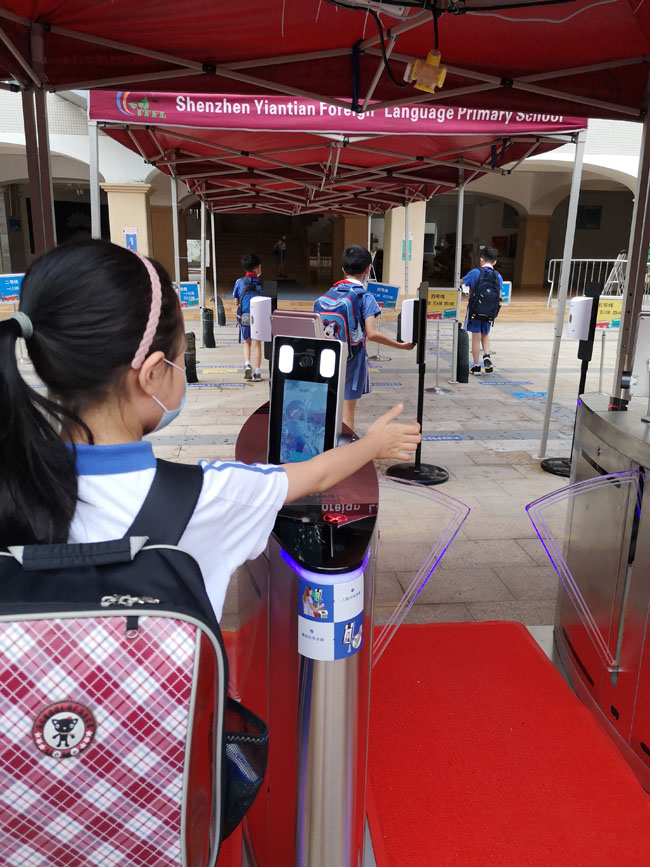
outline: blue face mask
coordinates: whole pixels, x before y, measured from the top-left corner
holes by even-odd
[[[151,433],[158,432],[172,422],[178,415],[184,407],[186,394],[186,389],[185,370],[167,359],[162,359],[168,364],[178,370],[183,374],[185,386],[179,407],[172,410],[167,409],[159,399],[152,395],[152,398],[164,411],[162,416],[158,423]]]

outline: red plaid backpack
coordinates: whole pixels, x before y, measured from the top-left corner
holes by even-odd
[[[15,547],[0,553],[0,847],[2,863],[40,867],[105,867],[213,867],[222,840],[239,822],[260,787],[266,766],[267,732],[263,722],[227,696],[228,671],[223,642],[195,560],[176,546],[194,509],[203,481],[202,469],[159,461],[152,488],[125,539],[98,543]]]

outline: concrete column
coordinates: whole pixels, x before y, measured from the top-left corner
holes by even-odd
[[[545,271],[548,236],[552,215],[540,215],[530,214],[518,217],[518,228],[517,249],[514,270],[513,292],[520,290],[543,290],[546,275]]]
[[[345,247],[354,244],[366,247],[368,240],[368,222],[366,216],[335,216],[332,220],[333,233],[332,256],[332,273],[334,282],[342,279],[341,264],[342,255]]]
[[[422,280],[426,210],[426,201],[418,201],[410,204],[408,218],[409,232],[412,236],[412,248],[408,271],[408,287],[404,286],[405,271],[402,250],[405,237],[405,207],[393,208],[386,213],[384,239],[383,281],[400,287],[400,295],[405,297],[407,288],[409,297],[414,297]],[[405,254],[408,255],[408,244]]]
[[[172,212],[168,205],[162,206],[150,206],[151,244],[151,256],[163,265],[172,279],[175,278],[173,223]]]
[[[126,247],[124,228],[137,229],[137,247],[139,252],[147,256],[153,256],[153,250],[151,220],[151,211],[148,198],[153,190],[153,186],[143,183],[126,183],[122,184],[104,183],[100,185],[106,193],[108,200],[110,231],[111,242]],[[170,234],[171,232],[171,220],[168,214]]]

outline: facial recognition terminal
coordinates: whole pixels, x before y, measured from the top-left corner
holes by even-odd
[[[272,463],[283,463],[303,461],[334,447],[341,429],[347,347],[338,340],[277,336],[274,341],[273,374],[270,405],[268,459]]]

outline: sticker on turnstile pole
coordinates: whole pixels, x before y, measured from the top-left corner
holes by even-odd
[[[299,584],[300,599],[299,603],[298,650],[301,655],[314,660],[327,661],[347,658],[358,651],[362,645],[363,633],[363,574],[352,580],[330,585],[300,577]]]

